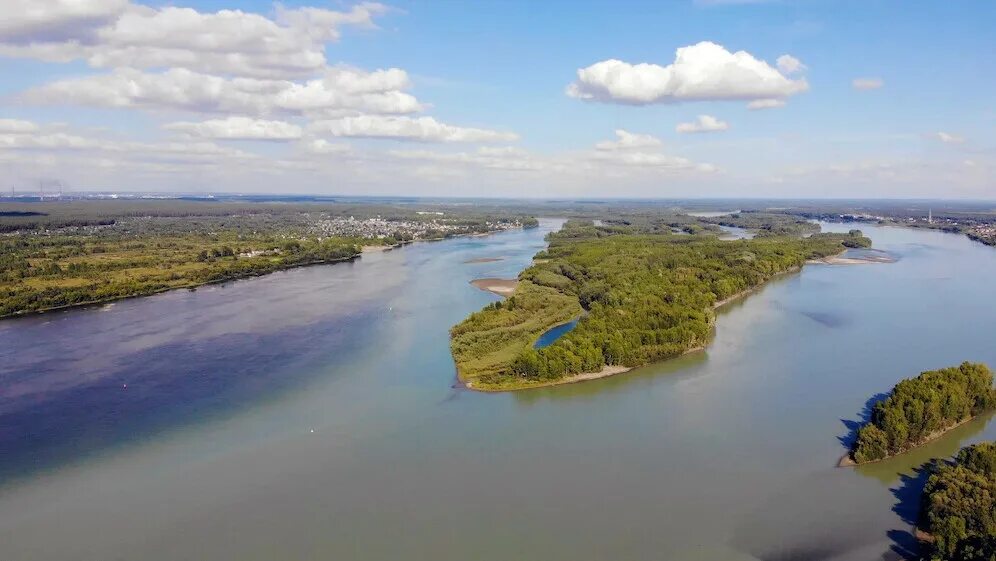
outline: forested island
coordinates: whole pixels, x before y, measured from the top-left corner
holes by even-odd
[[[952,462],[939,462],[933,466],[922,495],[922,508],[919,525],[920,535],[932,561],[989,561],[996,558],[996,442],[986,442],[963,448]]]
[[[879,461],[904,452],[922,444],[996,406],[996,391],[993,387],[993,373],[985,364],[964,362],[960,366],[924,372],[914,378],[903,380],[896,385],[887,398],[880,400],[873,406],[870,421],[860,428],[849,455],[842,460],[841,465],[850,465]]]
[[[389,247],[420,240],[428,240],[538,226],[536,218],[503,212],[484,214],[462,207],[318,203],[280,204],[175,200],[86,201],[13,203],[0,207],[0,317],[104,302],[259,275],[303,265],[331,263],[357,258],[365,247]]]
[[[618,222],[597,226],[592,221],[571,220],[558,232],[548,235],[549,248],[536,254],[533,264],[519,275],[519,286],[506,301],[493,303],[451,329],[451,347],[460,379],[471,388],[482,390],[506,390],[554,384],[621,371],[705,347],[712,335],[716,306],[753,289],[778,274],[798,269],[809,260],[840,254],[849,245],[868,243],[857,230],[847,234],[815,234],[807,238],[770,236],[752,240],[723,241],[715,235],[674,235],[670,226],[643,222],[629,225]],[[576,327],[548,346],[535,350],[532,345],[545,330],[580,316]]]

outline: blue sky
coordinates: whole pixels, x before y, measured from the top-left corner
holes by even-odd
[[[27,187],[45,178],[62,180],[77,189],[343,193],[380,195],[717,197],[722,196],[996,198],[996,38],[996,3],[990,1],[936,2],[749,1],[597,2],[396,2],[392,3],[181,1],[171,3],[91,0],[75,7],[67,0],[12,0],[11,18],[0,26],[0,170]],[[674,65],[679,48],[687,52],[687,64]]]

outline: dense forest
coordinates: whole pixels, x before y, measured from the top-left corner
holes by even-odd
[[[539,225],[535,218],[502,212],[491,216],[472,209],[450,207],[313,203],[272,204],[170,200],[133,200],[125,201],[66,201],[6,204],[0,207],[0,317],[11,315],[100,302],[264,274],[300,265],[337,262],[357,257],[364,246],[403,244],[418,239],[427,240]]]
[[[561,231],[549,235],[549,248],[537,254],[533,265],[518,275],[525,295],[542,288],[550,295],[538,309],[524,315],[532,322],[527,326],[503,308],[491,305],[453,328],[453,349],[460,376],[480,389],[502,389],[553,382],[566,376],[598,371],[607,366],[635,367],[705,346],[712,334],[715,304],[761,285],[778,273],[800,268],[806,261],[836,254],[845,249],[844,242],[860,239],[861,233],[816,235],[809,238],[772,237],[750,240],[724,241],[713,235],[677,235],[666,232],[649,234],[643,232],[660,229],[648,223],[635,227],[575,220],[567,222]],[[576,327],[549,346],[535,350],[531,344],[545,330],[576,314],[585,311]],[[511,301],[521,296],[518,288]]]
[[[869,423],[860,428],[851,452],[852,459],[858,463],[877,461],[913,448],[960,423],[996,406],[996,391],[993,387],[993,374],[986,365],[965,362],[959,366],[924,372],[917,377],[899,382],[889,396],[874,405]]]
[[[945,462],[935,465],[923,491],[920,527],[930,536],[928,546],[930,558],[934,561],[991,561],[996,558],[996,443],[989,442],[963,448],[953,462]]]
[[[165,290],[265,274],[278,270],[305,264],[333,262],[353,258],[361,253],[360,240],[330,238],[319,240],[283,240],[261,237],[243,239],[231,231],[208,236],[80,236],[20,237],[0,239],[0,317],[15,314],[151,294]]]

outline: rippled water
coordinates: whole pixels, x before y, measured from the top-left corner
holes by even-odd
[[[541,236],[557,224],[544,220],[542,229],[413,246],[340,265],[304,268],[224,285],[121,302],[112,306],[0,322],[0,559],[144,560],[401,559],[465,560],[740,559],[894,559],[910,542],[908,532],[917,484],[914,468],[933,456],[948,456],[963,444],[996,436],[990,416],[965,425],[915,453],[856,470],[833,468],[868,399],[921,370],[977,359],[994,365],[996,251],[958,236],[927,231],[864,227],[877,246],[900,259],[892,264],[810,266],[721,311],[715,342],[706,351],[597,381],[507,394],[480,394],[452,388],[455,376],[448,350],[448,327],[495,297],[469,286],[471,278],[514,276],[544,244]],[[503,257],[503,261],[467,264],[484,257]]]

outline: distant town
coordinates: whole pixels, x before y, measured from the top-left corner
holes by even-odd
[[[403,241],[441,238],[447,235],[467,233],[468,226],[465,220],[442,219],[444,212],[418,212],[422,216],[432,216],[429,218],[416,220],[383,218],[379,217],[360,219],[351,216],[347,218],[323,218],[312,222],[309,229],[312,234],[320,236],[381,239],[392,238]],[[481,233],[508,230],[520,228],[524,225],[519,219],[512,218],[501,220],[484,220],[478,225]]]

